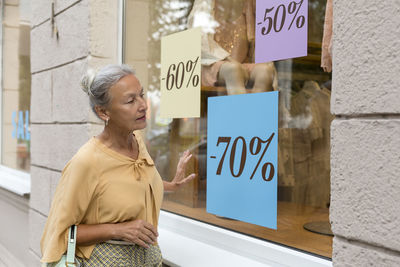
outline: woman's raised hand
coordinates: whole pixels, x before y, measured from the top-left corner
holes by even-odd
[[[151,224],[141,219],[137,219],[137,220],[120,223],[116,224],[117,228],[116,238],[126,241],[134,243],[145,248],[149,248],[149,243],[154,245],[157,241],[158,233],[155,227]]]
[[[196,174],[193,173],[188,176],[185,176],[186,170],[186,166],[189,161],[192,157],[192,154],[187,150],[186,150],[181,157],[178,163],[177,168],[176,174],[173,180],[172,181],[173,184],[178,187],[182,185],[187,183],[195,178]]]

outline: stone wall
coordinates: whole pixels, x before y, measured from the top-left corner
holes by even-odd
[[[400,114],[400,66],[399,62],[400,40],[400,22],[399,18],[400,4],[399,0],[374,1],[356,0],[352,1],[336,0],[334,4],[333,81],[331,112],[337,116],[331,127],[331,202],[330,217],[334,234],[333,257],[333,266],[400,266]]]
[[[55,1],[55,22],[59,35],[58,40],[54,33],[50,17],[52,0],[32,1],[31,60],[32,84],[31,113],[31,156],[32,160],[31,177],[31,193],[29,219],[29,243],[30,266],[40,266],[40,240],[49,209],[52,197],[63,167],[76,151],[83,144],[92,136],[101,131],[101,123],[92,112],[89,106],[87,97],[80,88],[80,79],[88,67],[96,68],[109,63],[117,63],[118,29],[118,1],[94,0],[69,1],[63,0]]]

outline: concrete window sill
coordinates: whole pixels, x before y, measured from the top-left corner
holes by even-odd
[[[1,165],[0,166],[0,188],[2,188],[21,196],[28,196],[30,195],[31,185],[31,181],[30,174],[22,171],[17,170]]]

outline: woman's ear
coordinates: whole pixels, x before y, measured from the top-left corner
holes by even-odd
[[[104,121],[108,120],[110,117],[109,118],[109,113],[104,107],[100,106],[95,106],[95,110],[98,116]]]

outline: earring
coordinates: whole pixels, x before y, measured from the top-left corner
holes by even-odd
[[[109,125],[108,124],[109,118],[107,118],[105,122],[105,126]]]

